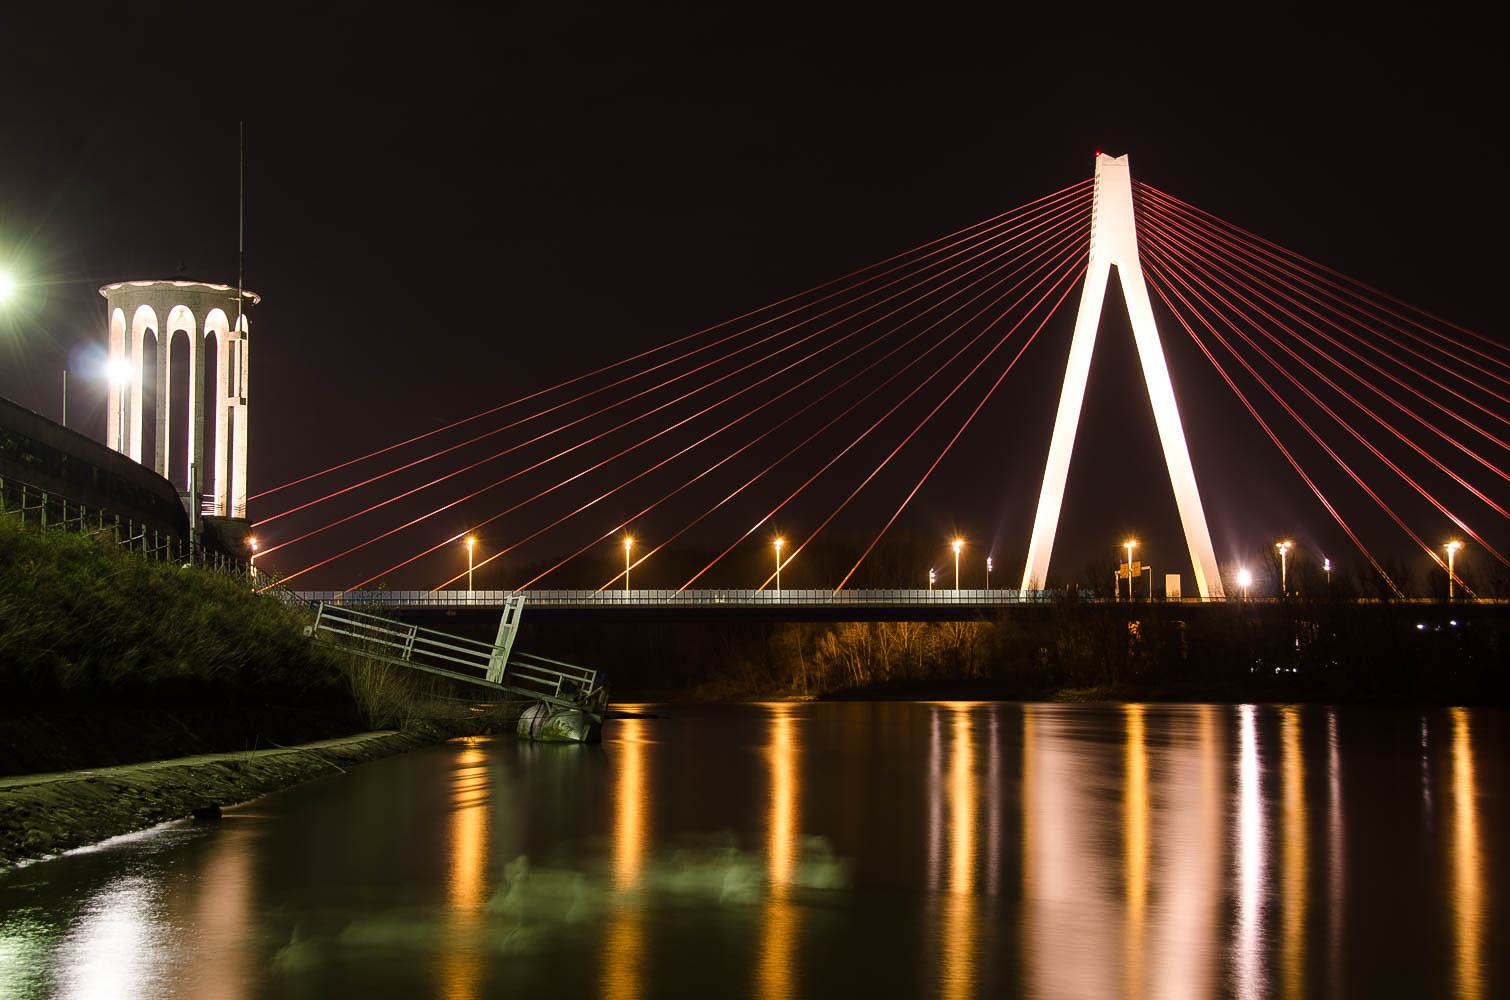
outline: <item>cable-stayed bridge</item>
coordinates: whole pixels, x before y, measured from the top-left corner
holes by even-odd
[[[1114,273],[1128,309],[1140,366],[1200,599],[1247,596],[1246,569],[1214,543],[1162,337],[1185,336],[1313,500],[1312,513],[1347,538],[1380,594],[1414,598],[1385,552],[1408,544],[1464,599],[1479,596],[1461,570],[1469,551],[1482,572],[1510,565],[1503,551],[1510,512],[1510,350],[1132,178],[1127,158],[1097,154],[1095,176],[806,291],[254,495],[259,566],[293,590],[339,582],[345,593],[368,592],[384,581],[427,576],[435,607],[505,557],[539,567],[508,582],[508,590],[544,596],[561,572],[586,560],[622,567],[573,606],[671,606],[702,599],[708,580],[720,563],[759,550],[769,554],[769,574],[745,604],[799,611],[779,577],[824,533],[868,519],[870,540],[805,608],[861,606],[868,559],[969,429],[991,442],[976,420],[1061,309],[1075,301],[1075,321],[1033,521],[1020,527],[1029,553],[1012,590],[980,591],[979,607],[1032,602],[1046,584],[1107,287]],[[664,550],[695,536],[718,554],[670,590],[632,590],[625,586]],[[467,540],[485,531],[494,538],[477,560]],[[941,587],[915,606],[955,606]]]

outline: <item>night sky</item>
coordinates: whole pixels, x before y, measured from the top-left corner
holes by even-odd
[[[1375,4],[1348,15],[1311,5],[1163,10],[1133,3],[1108,16],[1077,4],[1024,14],[1011,5],[851,7],[690,4],[659,8],[555,2],[456,13],[441,5],[334,13],[307,7],[29,5],[6,13],[0,75],[0,262],[24,287],[0,312],[0,394],[56,419],[62,369],[71,370],[70,424],[103,437],[104,282],[175,277],[235,283],[238,119],[247,131],[246,285],[264,298],[250,314],[253,493],[706,327],[1089,177],[1094,150],[1131,154],[1134,177],[1503,343],[1503,284],[1505,33],[1478,14]],[[919,586],[928,564],[950,574],[947,538],[962,532],[977,563],[989,548],[1007,586],[1020,576],[1076,300],[1074,294],[895,526],[885,584]],[[1137,532],[1158,572],[1191,573],[1119,293],[1109,295],[1055,554],[1054,583],[1102,572],[1126,532]],[[1184,336],[1160,315],[1161,327],[1219,559],[1253,561],[1279,536],[1351,564],[1352,548]],[[783,573],[785,586],[834,585],[833,567],[870,541],[964,414],[921,436],[916,454],[819,537],[831,546]],[[517,494],[486,496],[415,531],[411,542],[302,578],[310,586],[343,587],[504,507]],[[635,572],[640,586],[679,586],[672,569],[724,548],[799,479],[684,537],[685,550]],[[1344,492],[1365,539],[1424,590],[1432,566],[1403,534]],[[479,576],[478,586],[510,586],[591,538],[581,531],[520,550]],[[451,497],[438,489],[434,503],[402,502],[383,520],[276,554],[286,573]],[[775,526],[801,539],[885,451],[873,451]],[[761,529],[710,583],[747,586],[769,560],[769,529]],[[1448,538],[1450,524],[1381,475],[1377,481],[1429,543]],[[544,584],[600,584],[618,567],[611,541]],[[394,586],[432,586],[465,564],[455,551],[387,579]],[[1510,549],[1505,519],[1462,502],[1486,540]],[[482,532],[483,552],[506,544],[534,523],[500,521]],[[634,529],[649,543],[692,515],[691,506]],[[1489,586],[1496,563],[1472,549],[1465,576]],[[261,532],[269,544],[293,535],[292,518]],[[283,494],[252,507],[254,519],[280,510]],[[1481,478],[1482,489],[1510,500],[1504,480]]]

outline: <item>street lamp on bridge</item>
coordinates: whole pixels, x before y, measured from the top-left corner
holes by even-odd
[[[1245,568],[1240,568],[1237,574],[1237,583],[1243,593],[1243,598],[1246,602],[1249,597],[1249,591],[1252,581],[1252,576],[1249,570]]]
[[[960,554],[964,545],[963,539],[955,538],[951,545],[954,555],[955,583],[954,588],[957,592],[960,588],[959,565]]]
[[[928,577],[929,589],[931,592],[934,588],[936,577],[935,570],[931,567],[928,572]]]
[[[631,569],[630,557],[633,541],[632,537],[625,535],[623,542],[625,557],[625,587],[626,593],[629,589],[630,567]]]
[[[990,577],[993,570],[993,558],[989,555],[986,560],[986,589],[990,590]]]
[[[781,589],[780,578],[781,564],[781,552],[784,545],[784,540],[781,536],[774,539],[775,559],[775,588],[778,593]]]
[[[1134,539],[1128,539],[1123,544],[1127,554],[1127,563],[1126,568],[1128,581],[1129,597],[1130,603],[1134,598],[1133,559],[1132,554],[1134,548],[1138,546],[1138,541]]]
[[[1455,595],[1454,589],[1455,577],[1454,565],[1456,552],[1462,548],[1462,542],[1453,539],[1444,546],[1448,559],[1447,565],[1449,580],[1449,601],[1453,600]]]
[[[469,535],[464,539],[468,557],[467,588],[469,594],[473,592],[473,569],[474,563],[473,556],[476,540],[474,536]]]
[[[1287,553],[1293,549],[1293,542],[1289,540],[1285,540],[1276,544],[1276,550],[1280,553],[1281,563],[1281,598],[1287,596]]]

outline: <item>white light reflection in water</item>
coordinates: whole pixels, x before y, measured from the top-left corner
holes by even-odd
[[[1022,768],[1022,949],[1027,994],[1049,997],[1121,997],[1127,993],[1120,938],[1123,909],[1120,857],[1107,851],[1106,831],[1116,835],[1123,772],[1120,761],[1109,755],[1122,751],[1119,745],[1081,739],[1075,728],[1076,713],[1061,706],[1024,705]]]
[[[1256,708],[1253,704],[1240,707],[1240,726],[1238,772],[1238,810],[1236,834],[1237,873],[1237,908],[1233,960],[1237,996],[1244,998],[1260,998],[1268,995],[1263,949],[1263,891],[1265,860],[1265,839],[1260,782],[1260,762],[1257,733]]]
[[[1224,763],[1218,733],[1217,708],[1208,704],[1189,709],[1162,708],[1163,726],[1153,726],[1154,738],[1144,737],[1151,794],[1150,822],[1147,836],[1150,858],[1149,927],[1144,996],[1167,998],[1204,998],[1212,995],[1220,946],[1224,861]]]
[[[1484,995],[1483,944],[1484,921],[1483,872],[1476,794],[1475,770],[1469,714],[1464,708],[1453,708],[1452,780],[1454,811],[1451,857],[1451,915],[1455,941],[1455,977],[1456,993],[1460,1000],[1477,1000]]]
[[[767,825],[768,893],[763,906],[756,988],[758,996],[777,998],[795,996],[796,971],[793,965],[798,931],[798,910],[792,894],[798,860],[800,777],[797,766],[800,749],[791,704],[771,704],[771,741],[766,752],[770,771],[770,801]]]
[[[1281,860],[1282,868],[1280,977],[1285,997],[1293,998],[1305,996],[1305,930],[1308,917],[1308,882],[1307,867],[1308,837],[1299,711],[1294,705],[1281,708],[1281,792],[1283,832]]]
[[[949,876],[940,935],[940,995],[949,998],[973,996],[977,977],[976,876],[976,812],[978,795],[970,704],[949,704],[952,715],[952,739],[948,780],[949,820],[946,830],[949,864]]]
[[[490,797],[490,779],[487,754],[476,739],[469,739],[457,758],[451,775],[450,816],[450,866],[447,885],[446,931],[442,939],[438,984],[440,994],[452,1000],[471,1000],[480,996],[484,959],[482,944],[483,903],[486,898],[486,867],[488,852],[488,804]]]
[[[644,968],[645,938],[643,905],[632,896],[642,879],[648,848],[648,772],[645,759],[647,743],[642,718],[627,717],[614,721],[617,734],[618,776],[613,803],[614,826],[611,859],[611,878],[614,894],[604,946],[601,994],[607,1000],[635,1000],[644,995]]]
[[[161,992],[163,967],[168,949],[172,946],[171,936],[159,918],[153,883],[143,876],[130,876],[113,881],[91,900],[79,923],[68,934],[57,951],[56,970],[60,996],[107,1000],[152,996]]]
[[[187,985],[187,995],[231,1000],[248,995],[250,978],[254,975],[252,920],[252,889],[254,882],[254,829],[237,819],[224,822],[211,840],[202,876],[195,883],[196,898],[193,905],[194,948],[177,956],[176,964],[183,967],[178,977]]]

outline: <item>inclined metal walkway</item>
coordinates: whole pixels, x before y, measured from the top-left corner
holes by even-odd
[[[512,651],[524,606],[524,594],[513,594],[505,603],[496,638],[492,643],[398,622],[391,618],[347,606],[323,602],[317,606],[314,625],[306,627],[306,636],[330,641],[355,654],[484,687],[561,708],[582,711],[601,725],[608,700],[603,672],[532,654]]]

